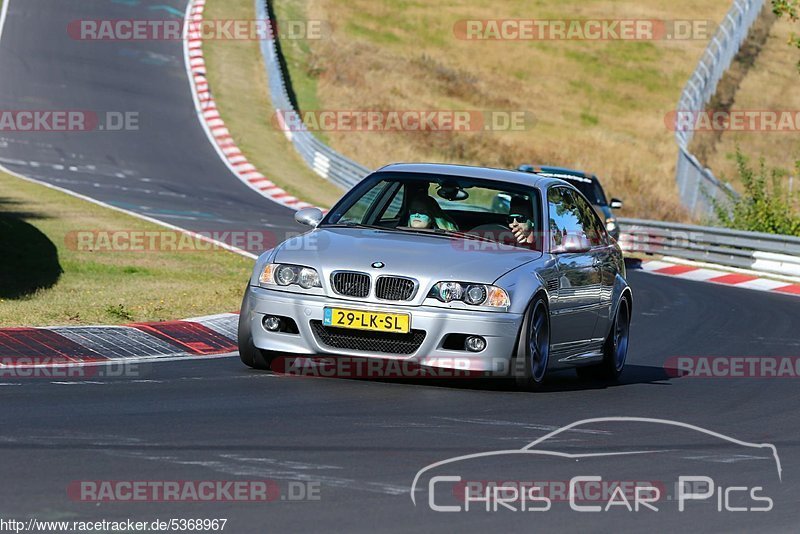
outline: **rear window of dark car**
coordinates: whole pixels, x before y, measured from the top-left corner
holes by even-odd
[[[607,202],[602,188],[597,180],[592,180],[576,178],[568,178],[564,177],[563,179],[573,185],[593,204],[602,206],[607,204]]]

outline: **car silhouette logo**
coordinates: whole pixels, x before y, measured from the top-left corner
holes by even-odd
[[[616,416],[618,417],[599,417],[580,420],[558,428],[518,449],[505,449],[480,452],[452,457],[429,464],[418,471],[411,484],[410,496],[413,504],[417,506],[416,495],[422,485],[421,480],[426,473],[442,466],[456,464],[469,460],[503,456],[518,458],[522,455],[526,455],[577,460],[601,457],[611,458],[615,456],[656,455],[669,452],[669,448],[657,448],[641,450],[607,450],[585,453],[569,453],[556,450],[542,448],[540,445],[554,439],[561,434],[585,425],[608,422],[650,423],[675,428],[683,428],[733,444],[752,449],[764,449],[774,463],[778,481],[782,483],[782,465],[775,445],[771,443],[751,443],[697,426],[673,420],[641,417]],[[585,429],[588,432],[602,432]]]

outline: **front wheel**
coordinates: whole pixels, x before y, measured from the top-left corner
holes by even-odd
[[[266,370],[270,369],[272,359],[267,351],[264,351],[254,346],[252,336],[248,331],[243,337],[241,329],[238,338],[238,348],[241,361],[247,366],[255,369]]]
[[[519,388],[527,390],[536,390],[541,388],[544,383],[549,362],[550,340],[550,329],[549,313],[545,299],[538,296],[529,307],[524,319],[514,361],[516,383]]]
[[[630,305],[627,298],[623,297],[620,302],[613,324],[603,347],[603,360],[598,364],[586,367],[577,368],[578,375],[582,377],[591,376],[609,380],[617,380],[622,372],[626,361],[629,338],[630,322]]]
[[[263,351],[255,347],[253,340],[248,317],[249,314],[247,290],[246,290],[240,312],[237,333],[239,354],[242,362],[249,367],[259,369],[266,370],[270,368],[271,360],[272,359],[267,351]]]

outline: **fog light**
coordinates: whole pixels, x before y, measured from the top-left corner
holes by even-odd
[[[485,339],[479,336],[468,336],[465,342],[466,349],[472,352],[479,352],[485,349],[486,343]]]
[[[272,316],[265,316],[263,320],[263,326],[269,331],[275,332],[279,330],[281,326],[281,321],[278,317]]]

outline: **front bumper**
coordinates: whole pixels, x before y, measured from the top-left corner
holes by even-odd
[[[363,303],[320,296],[271,290],[248,285],[241,312],[241,319],[250,329],[254,344],[258,349],[301,355],[331,355],[404,360],[424,366],[482,371],[501,374],[508,371],[523,316],[519,314],[481,311],[446,309],[435,307]],[[325,344],[314,332],[312,321],[322,321],[325,306],[336,306],[351,309],[411,314],[411,329],[425,331],[424,340],[412,354],[396,354],[336,348]],[[480,352],[444,349],[442,345],[447,334],[481,335],[486,341],[486,347]],[[300,334],[267,331],[261,324],[265,315],[290,317],[296,324]]]

